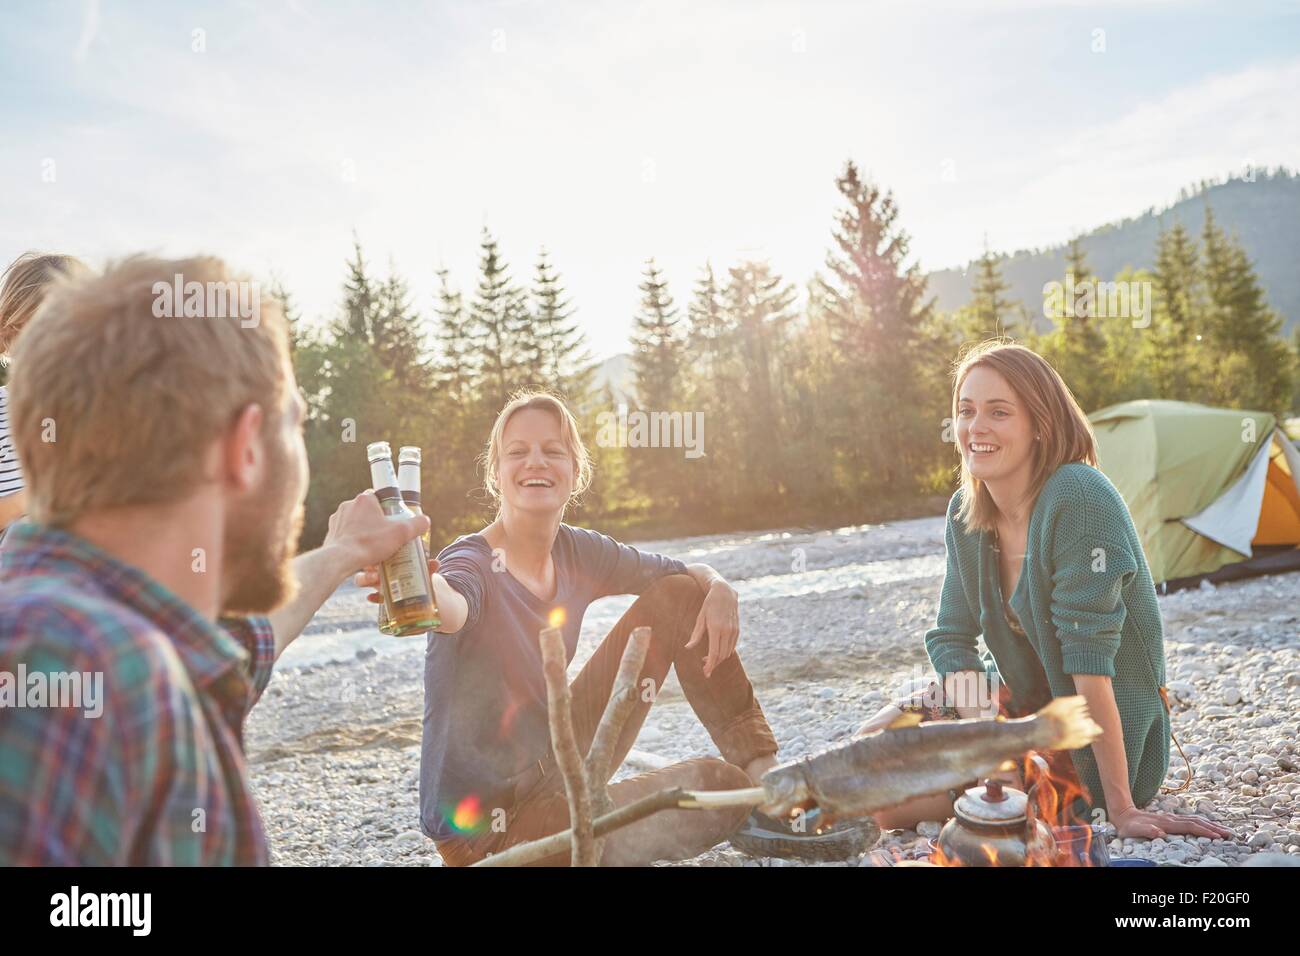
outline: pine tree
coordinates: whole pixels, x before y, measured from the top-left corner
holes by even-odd
[[[683,350],[683,331],[680,318],[662,273],[651,258],[647,262],[640,288],[642,295],[640,310],[634,321],[632,361],[636,395],[642,409],[669,410],[680,396]]]
[[[519,333],[523,330],[522,293],[511,281],[508,267],[500,253],[497,242],[485,226],[480,247],[480,278],[471,308],[471,337],[474,348],[474,362],[483,375],[482,398],[494,410],[505,405],[518,380],[520,359]]]
[[[1213,350],[1215,370],[1210,391],[1215,402],[1241,408],[1256,408],[1280,414],[1289,405],[1295,372],[1290,350],[1280,336],[1282,324],[1279,316],[1268,307],[1264,294],[1244,249],[1236,238],[1227,236],[1214,220],[1212,212],[1207,206],[1203,235],[1203,273],[1207,300],[1206,327]]]
[[[647,262],[640,288],[642,298],[631,338],[633,348],[632,363],[637,411],[649,415],[683,412],[683,389],[684,327],[663,275],[651,257]],[[679,507],[687,481],[683,450],[663,445],[657,447],[628,447],[625,456],[631,486],[652,514],[674,513]]]
[[[382,364],[392,372],[397,383],[411,394],[424,389],[429,383],[430,370],[420,317],[411,305],[408,286],[391,265],[388,278],[380,284],[372,322],[372,344]]]
[[[344,301],[340,316],[331,324],[336,335],[370,343],[372,339],[372,329],[379,296],[378,290],[369,275],[359,238],[354,233],[353,242],[353,257],[347,262],[348,276],[344,285]]]
[[[1154,313],[1150,330],[1145,340],[1144,361],[1155,397],[1183,401],[1199,401],[1204,395],[1197,327],[1204,314],[1204,298],[1199,266],[1199,253],[1196,241],[1178,221],[1159,233],[1153,277]]]
[[[1096,295],[1096,277],[1090,269],[1080,241],[1075,237],[1066,251],[1065,277],[1059,302],[1046,302],[1045,309],[1055,328],[1037,343],[1044,356],[1058,371],[1085,411],[1092,411],[1106,404],[1106,397],[1111,391],[1106,373],[1107,344],[1098,312],[1098,299]]]
[[[444,268],[438,271],[439,287],[437,295],[435,336],[437,357],[435,367],[435,381],[439,390],[457,404],[464,402],[475,390],[478,383],[478,370],[472,362],[473,343],[468,316],[461,293],[451,289],[448,271]]]
[[[784,453],[782,403],[784,381],[776,359],[785,330],[792,319],[796,290],[773,272],[766,262],[747,261],[729,270],[729,281],[724,293],[727,324],[734,328],[737,350],[744,372],[742,380],[743,396],[734,426],[745,438],[741,459],[749,486],[747,500],[754,506],[777,506],[783,490],[780,480]]]
[[[592,388],[595,370],[581,327],[573,319],[574,311],[544,247],[539,253],[532,290],[535,337],[539,345],[541,373],[544,381],[575,402],[586,402]]]
[[[998,258],[991,253],[986,240],[984,251],[976,263],[976,272],[971,301],[957,314],[956,321],[964,342],[978,342],[989,338],[1020,337],[1028,323],[1024,305],[1013,301],[1005,295],[1011,287],[1003,278]]]
[[[694,287],[691,301],[688,306],[688,349],[694,361],[695,366],[705,378],[711,377],[722,360],[726,349],[726,339],[731,331],[722,303],[722,295],[710,262],[706,262]]]
[[[924,382],[933,365],[936,349],[926,336],[934,304],[926,298],[926,280],[917,264],[906,265],[910,239],[898,224],[898,209],[891,194],[862,179],[851,160],[835,182],[845,204],[836,217],[826,264],[832,275],[818,289],[830,331],[841,353],[837,385],[845,399],[830,427],[833,441],[844,441],[851,450],[847,467],[860,494],[878,486],[910,491],[940,447],[928,437],[939,432],[931,420],[936,404],[925,392]]]

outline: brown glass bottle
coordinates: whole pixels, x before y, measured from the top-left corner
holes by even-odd
[[[423,633],[441,624],[433,597],[425,548],[421,536],[408,542],[392,556],[380,563],[381,591],[387,623],[384,632],[396,636],[408,636]],[[403,499],[393,467],[390,445],[386,442],[375,442],[366,447],[373,486],[385,514],[391,517],[407,518],[415,514]]]

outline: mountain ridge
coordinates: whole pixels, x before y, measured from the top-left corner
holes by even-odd
[[[1300,205],[1300,176],[1285,169],[1273,172],[1255,171],[1253,180],[1242,177],[1201,184],[1165,208],[1152,207],[1135,216],[1100,226],[1078,237],[1092,271],[1107,281],[1126,268],[1150,268],[1154,262],[1158,232],[1178,221],[1199,240],[1207,205],[1221,228],[1240,239],[1264,289],[1268,304],[1282,317],[1286,336],[1300,319]],[[1004,280],[1009,284],[1008,297],[1024,304],[1041,330],[1048,326],[1041,307],[1043,284],[1062,278],[1068,241],[1041,249],[1024,249],[996,255]],[[945,268],[928,273],[929,290],[941,311],[952,312],[970,301],[976,258],[962,268]]]

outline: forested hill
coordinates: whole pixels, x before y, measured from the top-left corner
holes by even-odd
[[[1238,178],[1196,189],[1162,212],[1152,209],[1135,218],[1104,226],[1080,238],[1093,272],[1109,280],[1126,267],[1150,268],[1155,255],[1159,230],[1180,222],[1194,237],[1200,234],[1208,202],[1219,225],[1230,234],[1236,232],[1253,264],[1271,307],[1283,318],[1287,336],[1300,318],[1300,173],[1256,171],[1253,182]],[[1021,300],[1037,319],[1040,330],[1048,325],[1041,308],[1043,284],[1059,279],[1065,270],[1065,244],[1045,250],[1019,251],[998,259],[1003,278],[1010,286],[1008,297]],[[970,301],[974,270],[946,269],[929,274],[929,289],[941,310],[954,311]]]

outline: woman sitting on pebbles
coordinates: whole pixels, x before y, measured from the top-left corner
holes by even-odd
[[[943,699],[927,716],[943,720],[1002,713],[1013,717],[1035,712],[1052,697],[1082,694],[1104,735],[1086,749],[1048,755],[1053,777],[1083,795],[1073,808],[1084,822],[1101,822],[1099,809],[1122,837],[1153,838],[1175,833],[1227,839],[1232,832],[1202,817],[1142,810],[1156,795],[1169,767],[1170,722],[1163,699],[1165,676],[1162,624],[1153,583],[1136,530],[1123,499],[1097,467],[1095,442],[1088,420],[1058,374],[1042,357],[1024,346],[992,342],[975,349],[962,360],[955,374],[953,413],[961,462],[961,486],[951,499],[946,524],[947,567],[935,626],[925,635],[928,657],[943,682]],[[951,817],[954,794],[921,798],[876,815],[880,826],[894,829]],[[905,702],[882,709],[859,733],[881,729],[914,703]],[[977,652],[976,638],[982,635],[989,654],[983,660]]]
[[[711,568],[637,550],[602,534],[562,523],[567,505],[589,485],[592,467],[572,415],[559,400],[545,393],[526,393],[512,400],[499,414],[484,452],[485,486],[500,508],[492,524],[447,546],[430,565],[442,625],[428,639],[420,783],[421,823],[448,865],[466,865],[511,846],[564,830],[570,825],[565,789],[549,745],[547,696],[538,638],[554,608],[564,609],[562,631],[569,660],[574,655],[585,610],[595,599],[614,594],[640,594],[571,684],[574,726],[579,750],[586,753],[605,707],[631,630],[651,626],[652,641],[637,685],[644,691],[619,740],[613,766],[622,764],[671,666],[688,700],[725,759],[697,758],[615,783],[607,789],[616,807],[671,786],[707,791],[747,787],[775,764],[777,744],[735,650],[739,626],[737,593]],[[671,810],[618,830],[607,837],[601,862],[606,865],[689,858],[727,839],[745,820],[746,810]],[[358,575],[360,586],[378,586],[373,568]],[[568,851],[540,862],[546,865],[568,864]]]

